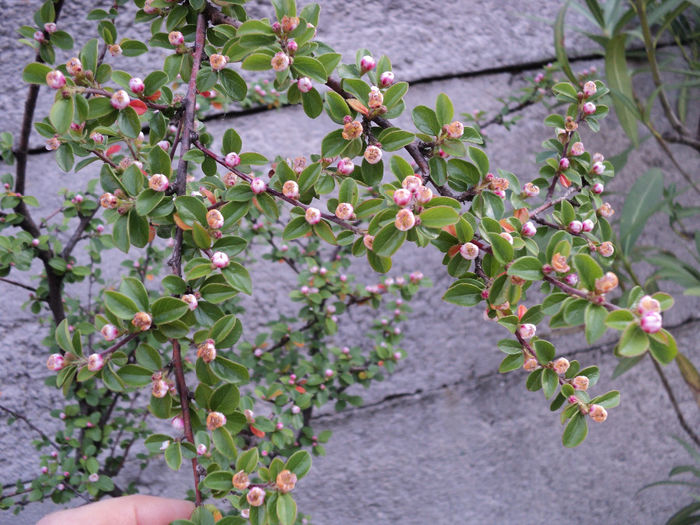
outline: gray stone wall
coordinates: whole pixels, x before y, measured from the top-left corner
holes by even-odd
[[[683,489],[655,488],[638,494],[643,485],[664,478],[672,465],[687,461],[686,454],[670,436],[684,436],[649,361],[616,380],[610,379],[616,361],[612,355],[613,333],[591,348],[580,332],[551,334],[561,354],[601,366],[600,389],[619,388],[623,399],[604,425],[592,425],[587,442],[572,451],[561,447],[558,415],[550,413],[541,393],[527,392],[521,371],[502,376],[496,372],[501,356],[494,343],[506,334],[499,326],[484,321],[479,309],[462,309],[442,303],[439,296],[449,283],[436,250],[401,249],[390,276],[419,269],[434,280],[435,289],[423,292],[413,303],[414,310],[404,328],[409,356],[390,379],[363,392],[366,406],[336,414],[330,411],[317,416],[315,425],[333,430],[326,457],[315,459],[313,471],[298,487],[300,510],[312,515],[314,524],[364,524],[541,523],[560,522],[657,524],[690,499]],[[438,93],[448,93],[458,112],[499,109],[497,97],[507,95],[554,56],[551,30],[541,19],[553,20],[560,3],[541,0],[426,2],[392,0],[340,2],[323,0],[319,37],[350,59],[359,46],[390,55],[398,79],[413,82],[406,104],[433,104]],[[40,343],[46,331],[30,313],[20,308],[27,294],[3,284],[0,311],[2,403],[25,413],[49,432],[53,424],[41,415],[59,404],[56,392],[43,386],[45,351]],[[304,156],[319,150],[320,140],[334,126],[322,117],[311,125],[298,106],[251,115],[212,119],[208,124],[215,137],[233,125],[244,139],[244,147],[269,155]],[[512,132],[489,128],[491,164],[529,179],[535,176],[534,152],[549,133],[541,122],[546,113],[539,107],[528,109]],[[81,189],[90,172],[63,175],[53,164],[52,154],[38,151],[29,158],[28,193],[40,198],[44,215],[60,205],[57,188]],[[31,49],[17,47],[14,26],[29,22],[37,1],[11,0],[4,5],[0,47],[4,58],[0,71],[5,86],[16,85],[24,63],[31,59]],[[5,483],[38,470],[31,431],[19,422],[11,427],[0,426],[0,469]],[[278,266],[259,264],[253,268],[257,294],[246,303],[258,312],[293,314],[295,308],[286,298],[286,285],[295,285],[293,275],[278,277]],[[669,181],[681,181],[653,141],[648,141],[610,186],[612,202],[620,209],[623,191],[650,166],[662,167]],[[683,351],[697,361],[698,301],[682,296],[666,318]],[[157,461],[138,479],[144,493],[180,497],[190,484],[190,477],[184,470],[175,476]],[[613,156],[629,144],[611,117],[597,137],[587,140],[587,146]],[[25,88],[0,93],[4,130],[18,132]],[[692,427],[700,424],[698,409],[672,364],[666,370]],[[49,504],[31,506],[18,517],[0,514],[0,523],[30,524],[55,507]],[[590,44],[579,36],[568,41],[576,70],[602,63],[586,61]],[[651,221],[644,243],[670,247],[674,240],[664,233],[663,216]],[[360,314],[341,326],[341,338],[358,340],[369,318]],[[159,50],[145,58],[112,61],[114,67],[144,72]],[[67,2],[64,19],[82,19],[95,2]],[[678,149],[688,172],[698,173],[699,160]],[[118,21],[119,32],[135,38],[143,28]],[[43,89],[37,116],[45,116],[52,100]],[[376,279],[360,260],[353,266],[370,283]],[[271,10],[262,2],[253,2],[253,12],[269,16]],[[244,318],[247,339],[255,333],[256,321]],[[407,114],[396,123],[412,129]],[[78,31],[79,46],[92,34]],[[41,138],[34,135],[31,145],[41,148]],[[572,12],[571,24],[585,23]],[[140,474],[129,470],[121,479]],[[679,291],[666,282],[666,290]]]

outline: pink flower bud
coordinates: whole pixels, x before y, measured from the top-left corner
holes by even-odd
[[[611,242],[607,241],[606,241],[602,243],[597,247],[597,249],[598,253],[604,257],[609,257],[613,255],[614,253],[614,246]]]
[[[264,352],[262,349],[258,348],[256,348],[253,353],[254,353],[254,356],[258,358],[262,356]]]
[[[206,217],[207,223],[211,229],[219,229],[223,227],[225,221],[223,216],[220,211],[216,209],[212,209],[207,212]]]
[[[477,258],[479,254],[479,249],[477,245],[468,241],[467,243],[461,245],[459,250],[462,257],[467,260],[473,260]]]
[[[289,40],[287,44],[287,48],[290,53],[293,54],[297,52],[298,50],[298,46],[297,42],[293,40]]]
[[[412,198],[412,193],[408,189],[402,188],[396,190],[393,195],[393,200],[397,205],[402,207],[406,206],[411,202]]]
[[[308,93],[313,88],[313,84],[310,78],[308,77],[300,77],[297,82],[297,86],[300,92],[303,93]]]
[[[145,89],[145,85],[141,78],[136,77],[132,77],[129,81],[129,87],[131,91],[138,94],[143,92]]]
[[[374,145],[369,145],[366,149],[364,153],[364,157],[366,161],[370,164],[377,164],[381,160],[382,156],[382,150],[378,147]]]
[[[423,185],[419,190],[416,197],[417,202],[421,204],[425,204],[431,201],[433,197],[433,193],[431,189]]]
[[[586,102],[583,106],[583,113],[586,115],[591,115],[595,113],[596,111],[596,106],[594,103],[590,102]]]
[[[351,159],[346,157],[338,161],[337,168],[338,172],[342,175],[348,175],[353,172],[355,167]]]
[[[524,237],[531,237],[535,236],[537,232],[537,228],[536,227],[532,221],[527,221],[522,227],[521,231],[521,235]]]
[[[254,507],[259,507],[263,505],[264,500],[265,496],[265,492],[262,488],[258,487],[253,487],[246,496],[246,499],[249,504]]]
[[[160,379],[153,382],[152,387],[152,395],[157,398],[162,398],[166,396],[169,390],[169,387],[167,383],[161,379]]]
[[[250,186],[252,192],[257,195],[266,191],[267,187],[266,183],[263,179],[258,177],[254,177],[251,181]]]
[[[212,54],[209,59],[212,70],[216,71],[220,71],[226,66],[228,62],[228,58],[226,56],[219,54]]]
[[[104,141],[104,136],[101,134],[97,132],[92,132],[90,135],[90,139],[94,141],[97,144],[102,144]]]
[[[589,415],[593,421],[600,423],[604,422],[607,418],[607,412],[605,408],[596,404],[590,405]]]
[[[611,205],[607,202],[604,202],[598,210],[598,212],[602,217],[607,218],[612,217],[610,216],[614,215],[615,211]]]
[[[184,44],[184,37],[182,33],[178,31],[171,31],[168,35],[168,39],[169,43],[173,46],[178,46]]]
[[[299,195],[299,187],[297,182],[293,180],[287,180],[284,184],[282,190],[283,194],[289,198],[296,199]]]
[[[82,64],[79,58],[73,57],[66,62],[66,70],[70,75],[75,76],[82,73],[83,69]]]
[[[55,353],[50,355],[47,361],[46,365],[49,370],[54,371],[58,371],[62,369],[65,365],[65,361],[63,356],[59,353]]]
[[[576,286],[579,282],[579,278],[577,274],[575,273],[570,273],[565,276],[564,279],[566,283],[572,286]]]
[[[171,419],[171,425],[173,429],[177,431],[183,431],[185,426],[183,418],[180,416],[176,416]]]
[[[411,229],[416,224],[416,219],[412,211],[406,208],[402,208],[397,214],[395,221],[395,226],[398,230],[403,231],[407,231]]]
[[[588,81],[584,84],[583,88],[583,92],[586,97],[589,97],[595,95],[597,91],[597,87],[594,81]]]
[[[206,419],[206,425],[208,430],[212,431],[225,425],[227,421],[225,415],[219,412],[210,412]]]
[[[162,174],[153,174],[149,179],[149,188],[155,191],[159,192],[163,192],[167,190],[169,186],[169,182],[168,177]]]
[[[322,276],[324,276],[326,275],[328,270],[324,267],[321,267],[319,270],[319,274]],[[331,306],[328,307],[329,311],[332,309],[332,312],[335,312],[335,307],[331,305]],[[336,212],[337,214],[337,209]]]
[[[394,82],[395,76],[393,72],[389,71],[384,71],[380,76],[380,84],[385,88],[391,86]]]
[[[310,292],[311,291],[309,287],[305,285],[303,285],[300,289],[300,293],[303,295],[308,295]]]
[[[532,183],[529,182],[525,184],[524,188],[524,192],[527,197],[534,197],[538,195],[539,195],[540,189],[540,188]]]
[[[650,311],[645,313],[644,313],[640,321],[640,326],[644,332],[653,334],[659,332],[662,328],[662,317],[660,313],[655,311]]]
[[[402,182],[402,188],[409,190],[412,194],[417,194],[423,186],[422,179],[415,175],[406,176]]]
[[[342,220],[348,220],[352,218],[354,213],[354,207],[349,203],[339,203],[336,208],[335,213],[336,217]]]
[[[513,238],[510,234],[506,232],[503,232],[498,235],[507,241],[512,245],[513,243]]]
[[[104,364],[104,360],[102,355],[98,353],[92,353],[88,358],[88,362],[87,366],[88,370],[93,372],[101,370]]]
[[[193,294],[184,294],[181,299],[188,304],[189,311],[193,311],[197,309],[198,303],[197,297]]]
[[[277,422],[275,426],[276,430],[282,430],[284,428],[284,424],[281,422]]]
[[[271,60],[272,69],[277,72],[285,70],[289,67],[290,60],[288,55],[282,52],[277,52]]]
[[[361,58],[360,62],[360,66],[363,73],[373,70],[376,66],[376,62],[374,58],[370,55],[366,55]]]
[[[527,323],[520,325],[518,330],[520,335],[523,339],[528,340],[535,336],[536,332],[536,326],[533,324]]]
[[[66,84],[66,80],[62,72],[57,70],[53,70],[46,74],[46,82],[48,86],[53,89],[60,89]]]
[[[603,163],[601,162],[596,162],[592,165],[591,170],[592,172],[597,175],[601,175],[605,171],[605,167]]]
[[[595,183],[592,187],[593,194],[594,193],[599,194],[603,193],[604,189],[604,185],[601,183]]]
[[[582,231],[585,232],[591,232],[594,228],[595,224],[594,223],[591,219],[587,219],[582,222]]]
[[[424,275],[419,271],[414,271],[416,272],[412,272],[409,276],[411,283],[415,284],[419,282],[423,279]]]
[[[241,161],[240,156],[235,152],[230,152],[225,156],[224,161],[225,165],[230,168],[234,168],[240,165]]]
[[[597,152],[593,154],[592,159],[593,162],[600,162],[602,163],[605,159],[605,158],[601,153]]]
[[[559,167],[561,170],[565,170],[569,168],[570,166],[570,162],[568,158],[564,157],[560,159],[559,163]]]
[[[445,130],[448,137],[453,139],[457,139],[462,137],[464,131],[464,127],[462,123],[458,121],[453,121],[453,122],[445,126]]]
[[[197,454],[201,456],[201,455],[205,455],[207,452],[207,447],[203,443],[199,443],[201,444],[197,445],[196,450]]]
[[[537,83],[541,83],[544,78],[544,74],[541,72],[534,77],[534,82]]]
[[[642,315],[651,312],[657,312],[657,313],[661,311],[661,306],[659,301],[648,295],[644,295],[639,301],[637,307],[637,311]]]
[[[321,220],[321,213],[319,209],[312,207],[306,208],[305,217],[306,221],[311,225],[318,224]]]
[[[293,414],[299,414],[301,411],[300,407],[296,405],[293,405],[291,408],[292,415]]]
[[[35,248],[39,246],[40,242],[39,239],[35,238],[33,240],[32,238],[31,245]]]
[[[111,104],[114,108],[118,110],[122,110],[129,106],[130,102],[130,98],[126,91],[122,90],[117,90],[111,97]]]
[[[56,24],[52,22],[49,22],[44,24],[44,29],[47,33],[51,34],[55,32],[56,32],[57,28]]]
[[[116,44],[111,44],[113,45],[108,46],[108,50],[113,57],[116,56],[120,56],[122,53],[122,49],[120,45]]]
[[[588,389],[590,382],[588,376],[576,376],[572,381],[572,385],[576,390],[585,391]]]
[[[571,147],[571,154],[574,156],[579,156],[581,155],[586,151],[582,142],[575,142]]]
[[[582,221],[574,220],[569,223],[568,227],[568,231],[572,233],[573,234],[578,234],[582,232],[583,226],[581,222]]]
[[[118,337],[119,332],[118,328],[114,325],[110,324],[106,324],[101,328],[101,333],[106,341],[112,341]]]
[[[99,482],[99,474],[97,473],[93,473],[88,476],[88,480],[93,483],[96,483],[98,480]]]
[[[333,370],[329,369],[326,369],[324,372],[325,377],[328,378],[332,377],[334,374]]]
[[[40,43],[42,43],[46,42],[46,40],[42,31],[36,31],[33,36],[34,40],[35,40]]]
[[[557,374],[562,375],[566,373],[569,368],[570,363],[567,359],[562,357],[553,362],[553,369]]]
[[[218,251],[213,254],[211,260],[214,267],[219,269],[224,268],[228,266],[230,262],[229,257],[226,253]]]
[[[363,243],[365,247],[369,250],[372,250],[373,248],[374,236],[367,234],[365,234],[363,238]]]
[[[525,359],[523,366],[524,370],[529,372],[534,370],[538,367],[538,363],[536,359],[532,357],[528,357],[530,358]]]

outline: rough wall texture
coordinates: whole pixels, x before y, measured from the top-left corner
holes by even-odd
[[[419,296],[405,329],[408,357],[389,380],[364,393],[366,406],[339,414],[323,413],[317,424],[334,431],[325,457],[315,460],[314,469],[299,487],[300,509],[313,515],[315,524],[536,523],[567,521],[590,523],[659,523],[688,499],[681,489],[658,488],[636,494],[642,485],[665,477],[670,467],[686,460],[685,454],[670,436],[683,434],[649,362],[613,382],[609,377],[615,364],[609,339],[591,349],[580,334],[552,335],[561,353],[602,365],[601,390],[611,386],[623,391],[623,402],[604,425],[594,425],[586,442],[574,451],[561,448],[558,418],[550,413],[540,393],[526,392],[523,373],[501,376],[495,371],[501,358],[494,343],[505,335],[501,328],[482,320],[481,311],[454,308],[439,300],[448,281],[436,251],[404,248],[391,274],[419,269],[434,280],[436,291]],[[440,91],[450,95],[458,111],[498,110],[497,98],[518,87],[531,64],[549,60],[554,55],[550,28],[534,17],[553,18],[560,3],[535,0],[456,2],[395,0],[344,2],[324,1],[320,37],[350,58],[361,45],[390,55],[398,78],[416,82],[407,96],[407,105],[432,104]],[[35,377],[45,375],[42,327],[20,307],[26,294],[3,285],[0,309],[0,331],[5,349],[24,348],[30,367],[15,367],[9,351],[1,352],[3,403],[35,417],[56,405],[56,394]],[[288,107],[280,110],[210,121],[209,126],[215,137],[234,125],[249,148],[270,155],[310,155],[333,125],[326,119],[310,125],[300,108]],[[533,152],[547,136],[542,108],[530,108],[512,132],[489,128],[491,165],[511,170],[527,179],[536,174]],[[40,197],[46,214],[61,203],[55,188],[81,189],[89,172],[69,176],[52,167],[52,154],[38,153],[30,157],[27,193]],[[37,461],[27,444],[33,436],[21,423],[0,429],[0,469],[5,483],[37,470]],[[0,67],[5,83],[15,81],[31,53],[16,48],[13,26],[28,22],[37,2],[14,1],[3,7],[4,22],[0,34],[0,49],[8,59]],[[248,302],[260,312],[278,309],[289,315],[296,310],[280,289],[277,266],[255,265],[256,295]],[[693,314],[698,302],[683,297],[667,318],[684,351],[696,359],[699,322]],[[613,192],[622,190],[651,165],[661,167],[672,181],[678,178],[652,141],[632,157],[624,173],[609,186]],[[187,488],[191,478],[184,471],[175,477],[157,462],[140,479],[143,492],[178,497]],[[614,155],[628,144],[610,118],[599,136],[586,142],[589,147]],[[5,129],[17,132],[21,118],[20,96],[5,92],[0,97]],[[692,426],[700,424],[698,411],[673,365],[667,371]],[[16,518],[0,514],[0,523],[30,524],[54,506],[35,505]],[[663,218],[656,218],[648,229],[650,240],[667,247],[673,240],[662,234]],[[356,324],[342,326],[342,337],[360,338],[368,317],[358,316]],[[82,16],[93,2],[69,2],[64,16]],[[586,55],[588,43],[581,39],[569,42],[574,56]],[[147,68],[146,59],[113,64],[115,68]],[[133,38],[140,29],[121,22],[117,27]],[[50,101],[44,90],[37,115],[46,114]],[[684,156],[689,172],[698,172],[700,161]],[[256,12],[270,14],[263,2],[254,2]],[[249,339],[256,325],[244,321]],[[577,61],[574,69],[589,67],[592,62]],[[353,268],[368,274],[361,260]],[[290,274],[281,279],[292,286],[294,279]],[[397,123],[411,127],[406,116]],[[619,206],[620,198],[613,193],[611,200]]]

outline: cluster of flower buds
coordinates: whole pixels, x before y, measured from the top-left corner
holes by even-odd
[[[637,307],[637,311],[640,316],[640,326],[644,332],[653,334],[659,332],[662,328],[661,306],[659,301],[650,296],[646,295],[639,300]]]
[[[486,183],[486,187],[492,191],[496,195],[503,199],[506,197],[505,190],[509,189],[509,181],[505,178],[500,177],[496,177],[493,173],[488,173],[485,178]]]
[[[350,141],[361,136],[363,132],[363,127],[361,122],[354,120],[349,116],[344,116],[344,127],[342,133],[342,137],[346,140]]]

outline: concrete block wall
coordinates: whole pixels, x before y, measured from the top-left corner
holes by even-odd
[[[587,441],[574,451],[560,445],[561,426],[540,393],[526,392],[524,373],[497,374],[500,355],[494,344],[506,334],[499,326],[483,321],[480,310],[453,307],[439,300],[449,281],[436,250],[405,247],[400,251],[390,276],[419,269],[434,280],[435,289],[424,292],[413,302],[414,311],[404,328],[409,356],[391,378],[362,392],[366,406],[336,414],[327,410],[316,417],[315,426],[333,430],[326,457],[315,459],[312,473],[298,485],[299,510],[312,515],[314,525],[363,524],[541,523],[568,521],[591,523],[658,523],[690,499],[684,490],[657,488],[637,494],[642,485],[664,478],[671,466],[687,461],[687,455],[670,436],[683,434],[649,361],[613,381],[612,334],[591,348],[580,333],[552,334],[560,353],[602,367],[600,389],[619,388],[623,401],[604,425],[592,425]],[[450,95],[458,112],[500,109],[496,97],[507,95],[553,56],[551,29],[538,18],[553,19],[561,3],[541,0],[426,2],[391,0],[330,1],[323,1],[319,37],[351,60],[358,47],[389,55],[398,79],[412,82],[406,105],[433,104],[440,91]],[[5,349],[24,348],[27,366],[17,367],[9,350],[0,353],[3,374],[2,403],[37,418],[58,403],[55,391],[43,387],[45,349],[39,344],[46,331],[29,312],[19,309],[27,295],[3,284],[0,327]],[[322,137],[335,126],[322,117],[311,125],[298,106],[249,115],[237,115],[235,111],[208,121],[209,130],[219,138],[228,127],[235,127],[244,140],[244,149],[291,157],[318,152]],[[528,180],[536,175],[534,153],[550,131],[542,125],[543,107],[526,109],[523,120],[511,132],[489,127],[491,166],[507,169]],[[91,171],[65,175],[53,166],[52,154],[37,151],[29,160],[28,193],[40,197],[45,215],[60,204],[55,188],[81,189]],[[6,483],[38,469],[36,457],[28,444],[34,435],[21,423],[0,429],[0,470]],[[32,51],[17,48],[13,26],[29,22],[37,1],[11,0],[3,12],[6,21],[0,31],[0,49],[9,60],[0,65],[0,74],[6,82],[17,79]],[[246,303],[258,312],[275,311],[290,315],[296,311],[279,282],[294,287],[294,275],[277,276],[279,267],[260,263],[252,269],[257,292]],[[621,209],[621,192],[651,165],[661,167],[670,181],[680,180],[658,148],[650,140],[609,187],[615,208]],[[682,296],[666,319],[684,351],[697,361],[698,301]],[[147,472],[127,471],[122,477],[137,476],[144,493],[180,497],[189,486],[190,478],[184,471],[175,476],[155,460]],[[586,140],[587,146],[611,156],[627,147],[627,141],[611,117],[598,136]],[[17,133],[20,123],[24,88],[17,93],[0,94],[5,129]],[[699,412],[673,364],[666,371],[691,425],[699,427]],[[602,63],[587,60],[592,47],[573,31],[568,44],[578,70]],[[17,517],[0,514],[0,523],[32,524],[54,505],[33,505]],[[361,313],[342,324],[339,339],[359,339],[370,317]],[[158,49],[142,58],[112,60],[113,67],[141,72],[160,57]],[[648,240],[670,248],[673,239],[664,234],[664,217],[655,217],[647,230]],[[97,5],[80,0],[66,4],[65,19],[82,16]],[[120,33],[136,39],[145,28],[118,21]],[[688,171],[697,173],[700,161],[677,149]],[[265,2],[250,2],[254,14],[269,17],[272,12]],[[47,114],[52,99],[43,89],[37,116]],[[352,266],[368,282],[376,282],[362,260]],[[253,339],[257,325],[244,317],[245,338]],[[404,115],[396,124],[412,129],[409,115]],[[92,34],[78,31],[78,46]],[[32,146],[41,147],[41,136],[32,136]],[[585,23],[572,12],[572,24]],[[667,282],[667,290],[679,291]]]

